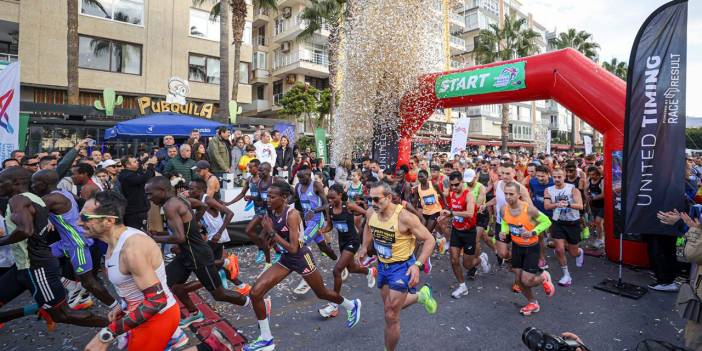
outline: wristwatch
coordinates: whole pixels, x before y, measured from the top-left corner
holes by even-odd
[[[414,264],[416,266],[421,270],[423,269],[423,263],[422,263],[419,261],[415,261]]]
[[[114,341],[115,337],[114,333],[106,327],[103,327],[98,333],[99,340],[104,343],[110,343]]]

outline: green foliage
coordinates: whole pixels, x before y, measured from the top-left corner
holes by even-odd
[[[306,24],[304,29],[297,37],[298,40],[305,40],[311,38],[315,32],[320,31],[324,23],[335,28],[340,28],[344,14],[346,11],[346,1],[342,0],[311,0],[309,5],[302,11],[299,17]]]
[[[528,28],[526,18],[521,18],[517,19],[513,14],[509,14],[505,19],[503,28],[499,28],[497,24],[490,24],[488,29],[484,29],[479,32],[477,41],[477,45],[474,50],[476,63],[483,64],[514,59],[535,54],[539,52],[536,40],[540,35],[532,29]]]
[[[551,44],[558,49],[572,48],[578,51],[595,62],[598,58],[597,49],[599,49],[600,45],[592,40],[592,34],[584,31],[578,31],[574,28],[570,28],[565,32],[559,33],[557,37],[551,40]]]
[[[702,128],[686,128],[686,148],[691,149],[702,149]]]
[[[620,78],[625,81],[627,80],[628,66],[626,62],[620,61],[616,58],[612,58],[609,62],[603,62],[602,65],[606,70],[614,74]]]
[[[114,116],[114,107],[123,104],[123,96],[117,96],[114,90],[110,88],[103,89],[103,95],[104,105],[98,100],[94,100],[94,107],[99,110],[104,110],[107,117],[108,116]]]
[[[298,82],[288,91],[284,94],[279,103],[283,108],[281,112],[286,115],[293,116],[299,121],[306,122],[314,118],[315,126],[321,125],[323,118],[330,113],[331,91],[327,89],[321,91],[308,84]]]

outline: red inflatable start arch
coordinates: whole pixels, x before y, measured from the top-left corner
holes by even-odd
[[[610,260],[618,260],[618,237],[614,237],[612,175],[612,151],[621,151],[623,147],[626,91],[626,83],[573,49],[565,49],[538,55],[459,70],[429,74],[420,77],[419,88],[405,96],[401,102],[400,111],[401,122],[399,127],[401,139],[397,164],[407,163],[411,152],[411,138],[436,109],[537,100],[554,99],[604,135],[605,203],[606,252]],[[644,244],[640,242],[624,240],[624,263],[647,267],[648,261]]]

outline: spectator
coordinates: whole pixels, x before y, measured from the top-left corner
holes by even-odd
[[[190,144],[182,144],[179,149],[179,154],[175,157],[170,159],[164,169],[164,174],[179,173],[188,184],[193,178],[193,174],[192,167],[195,166],[195,161],[191,157],[192,150]]]
[[[11,152],[10,157],[11,158],[16,160],[20,163],[25,156],[25,152],[20,150],[15,150]]]
[[[20,164],[16,159],[12,158],[7,158],[9,159],[5,159],[2,163],[2,170],[12,167],[20,166]]]
[[[231,162],[231,158],[229,146],[229,140],[230,130],[225,126],[217,128],[217,135],[211,140],[207,149],[207,153],[211,168],[212,173],[219,177],[226,173],[230,172]]]
[[[23,168],[27,169],[28,170],[33,173],[37,171],[38,171],[39,162],[39,158],[35,155],[31,155],[33,156],[28,156],[23,158],[21,162]]]
[[[144,187],[147,181],[155,176],[154,166],[158,160],[154,157],[150,158],[144,166],[140,166],[136,158],[129,156],[122,158],[123,168],[118,177],[119,182],[122,193],[127,201],[124,217],[124,225],[141,230],[145,229],[144,227],[150,205],[146,197]],[[186,144],[180,147],[184,147],[191,148]]]
[[[243,135],[241,131],[242,130],[234,130],[233,135],[233,139],[235,140],[239,138],[243,137]]]
[[[204,144],[198,143],[196,141],[196,143],[192,145],[193,154],[193,158],[196,162],[202,160],[208,160],[207,153],[206,149]]]
[[[235,138],[234,144],[231,150],[231,169],[234,176],[236,177],[242,174],[242,170],[238,167],[241,159],[246,153],[245,144],[244,138],[240,136]],[[237,133],[241,131],[235,131],[235,135]]]
[[[686,304],[681,307],[681,298],[687,305],[691,301],[699,301],[702,294],[702,270],[699,268],[702,263],[702,226],[699,218],[692,218],[685,213],[679,213],[675,211],[664,213],[659,212],[658,217],[662,222],[672,225],[676,223],[679,225],[678,219],[681,218],[684,223],[689,229],[685,235],[686,241],[684,249],[684,256],[692,264],[698,266],[690,280],[690,283],[682,286],[678,300],[678,306],[681,311],[688,311]],[[690,306],[691,315],[687,315],[683,314],[683,318],[687,319],[684,331],[685,346],[693,350],[698,350],[702,349],[702,324],[694,319],[694,315],[700,312],[693,309],[694,306]],[[701,308],[698,304],[697,308]]]
[[[254,145],[256,149],[256,158],[262,163],[266,162],[272,165],[276,165],[276,157],[277,159],[276,151],[271,142],[271,134],[264,130],[261,135],[261,140],[257,141]]]
[[[55,169],[59,177],[62,178],[68,175],[67,173],[73,165],[80,152],[85,150],[87,147],[88,140],[84,139],[69,150],[66,153],[59,161]]]
[[[164,173],[164,170],[169,161],[173,158],[177,156],[178,152],[178,150],[176,146],[172,145],[167,148],[167,157],[164,159],[159,161],[159,162],[156,168],[156,171],[160,173]]]
[[[91,159],[97,164],[101,162],[102,160],[102,153],[98,150],[93,150],[91,153]]]
[[[175,141],[174,137],[170,135],[166,135],[165,137],[164,135],[163,141],[164,147],[157,152],[156,156],[159,161],[166,159],[167,159],[168,155],[168,154],[167,150],[169,146],[175,146]]]
[[[353,166],[352,160],[348,158],[344,158],[339,164],[339,165],[336,169],[334,180],[334,182],[342,185],[346,190],[349,180],[349,176],[351,173]]]
[[[58,163],[55,157],[51,156],[43,156],[39,161],[39,169],[42,170],[55,170],[56,168]]]
[[[245,135],[243,136],[245,143],[245,145],[252,145],[252,140],[250,136],[249,135]]]
[[[96,184],[99,189],[99,191],[104,191],[112,189],[109,183],[109,176],[107,172],[104,168],[98,168],[95,172],[94,176],[92,177],[92,181]]]
[[[275,130],[274,129],[271,133],[271,138],[272,138],[271,142],[276,150],[279,146],[279,144],[281,139],[281,135],[279,131]]]
[[[279,145],[276,149],[276,156],[275,173],[281,177],[287,180],[292,165],[293,159],[293,153],[292,149],[289,145],[289,141],[287,136],[282,136],[279,141]]]
[[[246,153],[241,158],[238,165],[239,165],[239,169],[242,173],[246,173],[247,171],[248,164],[251,160],[256,159],[256,150],[254,146],[252,145],[246,145],[245,149]]]
[[[294,157],[294,161],[290,169],[291,169],[291,173],[289,178],[289,183],[292,184],[296,178],[296,175],[299,170],[303,165],[303,158],[301,154],[297,153]]]

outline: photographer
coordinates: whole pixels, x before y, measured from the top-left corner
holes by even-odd
[[[122,159],[123,168],[118,177],[122,193],[127,200],[127,204],[124,217],[124,222],[126,226],[138,229],[144,229],[144,224],[147,218],[147,212],[150,207],[146,197],[144,187],[147,181],[155,176],[155,166],[157,162],[157,157],[151,157],[141,164],[135,157],[127,156]]]

